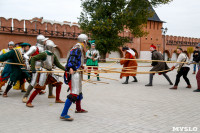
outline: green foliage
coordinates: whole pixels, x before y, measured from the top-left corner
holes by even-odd
[[[96,40],[96,48],[102,53],[100,54],[105,54],[114,51],[118,50],[119,47],[124,45],[124,43],[128,42],[129,38],[124,37],[120,37],[119,34],[123,32],[125,28],[130,30],[132,34],[136,37],[141,37],[148,34],[143,30],[143,29],[149,17],[153,15],[152,11],[150,10],[151,6],[156,6],[162,4],[166,4],[170,2],[172,0],[149,0],[151,1],[145,0],[81,0],[82,2],[82,6],[83,10],[80,16],[79,21],[82,30],[86,33],[91,33],[91,38]]]

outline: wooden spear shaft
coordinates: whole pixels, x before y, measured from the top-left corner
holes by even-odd
[[[118,81],[119,80],[115,79],[104,77],[100,76],[92,75],[85,73],[83,74],[85,75],[89,75],[93,77],[97,77],[107,79]]]
[[[25,66],[25,64],[16,63],[6,62],[0,62],[0,63],[5,64],[18,65]]]
[[[108,59],[122,60],[134,60],[139,61],[152,62],[152,61],[156,62],[160,62],[173,63],[183,63],[187,64],[189,62],[181,62],[171,61],[157,60],[151,60],[137,59],[133,59],[119,58],[110,58]],[[197,64],[195,63],[190,63],[193,64]]]

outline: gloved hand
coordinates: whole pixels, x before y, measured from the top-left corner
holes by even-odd
[[[172,71],[176,68],[175,67],[176,66],[171,67],[171,71]]]

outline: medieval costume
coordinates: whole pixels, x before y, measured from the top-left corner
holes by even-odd
[[[30,81],[30,77],[28,73],[23,69],[21,68],[25,68],[21,65],[11,65],[10,76],[10,80],[3,95],[4,97],[8,97],[7,96],[8,91],[12,88],[13,84],[14,86],[18,80],[22,81],[22,83],[24,79],[28,79],[26,80]],[[7,53],[0,56],[0,61],[5,61],[10,60],[10,62],[15,63],[25,64],[24,63],[24,59],[22,53],[23,55],[24,50],[22,48],[20,49],[14,49],[8,52]]]
[[[45,52],[39,54],[33,57],[32,56],[31,63],[31,69],[33,74],[32,77],[34,79],[36,79],[36,82],[31,82],[31,85],[36,89],[32,94],[27,102],[26,106],[29,107],[33,107],[32,102],[34,98],[35,98],[37,94],[41,92],[41,90],[45,90],[46,86],[46,85],[51,84],[56,87],[56,98],[55,102],[58,103],[64,103],[64,102],[60,100],[60,94],[61,90],[62,82],[59,81],[58,76],[57,76],[53,73],[36,73],[36,68],[35,70],[36,62],[37,61],[41,61],[43,69],[41,70],[44,71],[52,71],[54,65],[59,68],[63,70],[65,70],[64,66],[62,66],[54,53],[54,49],[56,46],[53,41],[49,40],[46,43],[46,48]]]
[[[100,58],[99,51],[95,49],[95,43],[92,43],[91,45],[91,49],[87,51],[87,59],[86,66],[90,66],[88,68],[88,72],[91,72],[91,69],[96,70],[97,72],[98,68],[98,59]],[[100,81],[99,74],[95,73],[96,76],[97,74],[97,80]],[[88,79],[90,79],[90,73],[88,73]]]
[[[165,63],[167,62],[160,62],[152,61],[152,64],[150,64],[154,67],[149,71],[166,71],[158,74],[161,75],[161,74],[166,78],[170,85],[174,85],[173,84],[167,74],[165,73],[169,72],[164,70],[169,70],[169,68],[167,64]],[[150,50],[152,51],[152,55],[151,59],[154,60],[164,60],[163,55],[156,50],[156,46],[152,45],[151,44]],[[153,78],[154,74],[151,73],[149,77],[149,84],[148,84],[144,86],[153,86]]]
[[[31,58],[45,51],[45,41],[46,41],[50,38],[46,38],[42,35],[38,35],[37,37],[37,41],[36,46],[32,46],[29,50],[29,51],[24,54],[25,59],[26,59],[25,63],[28,64],[25,66],[29,66],[29,62]],[[34,83],[35,85],[36,79],[37,78],[33,78],[31,82],[31,85],[30,83],[25,94],[23,97],[22,102],[26,103],[29,95],[33,88]],[[47,97],[51,98],[55,98],[55,97],[52,93],[53,89],[52,85],[49,85],[49,96]],[[36,70],[39,71],[41,70],[41,65],[42,65],[40,61],[37,61],[36,64]],[[44,94],[45,92],[46,91],[41,91],[40,94]],[[36,72],[35,76],[36,76],[39,74]],[[30,70],[30,67],[26,68],[29,70]]]
[[[20,81],[19,79],[13,87],[13,89],[17,90],[21,90],[21,92],[26,92],[25,86],[26,80],[24,79]],[[31,46],[29,43],[20,43],[20,46],[16,45],[18,47],[13,48],[15,49],[19,49],[23,48],[22,56],[24,56],[24,54],[28,51]],[[27,46],[29,47],[26,47]]]
[[[178,87],[178,85],[180,81],[181,76],[183,76],[183,77],[187,84],[187,87],[185,88],[191,88],[191,85],[189,79],[187,77],[188,73],[190,69],[190,66],[188,64],[184,63],[177,63],[170,69],[172,70],[176,68],[178,66],[179,66],[176,77],[176,80],[174,86],[171,88],[169,89],[177,89]],[[180,47],[179,49],[178,47],[177,52],[180,52],[178,57],[177,62],[189,62],[189,60],[188,56],[184,53],[183,52],[183,51]]]
[[[123,67],[122,72],[137,72],[137,65],[138,65],[136,60],[122,60],[124,59],[120,60],[120,64],[124,66]],[[122,51],[126,52],[125,53],[125,57],[123,58],[128,59],[135,59],[135,52],[131,49],[127,47],[123,47]],[[126,77],[126,81],[122,84],[128,84],[129,76],[132,76],[134,79],[133,83],[134,82],[138,82],[137,77],[136,79],[136,74],[134,73],[121,73],[120,78],[125,77]]]
[[[70,51],[67,63],[65,67],[65,76],[64,74],[65,83],[69,85],[70,93],[67,97],[64,108],[61,114],[60,119],[69,120],[67,121],[72,121],[73,119],[68,115],[68,111],[72,103],[76,103],[76,113],[86,113],[87,111],[81,108],[81,100],[83,99],[82,88],[82,73],[79,71],[77,71],[82,69],[80,68],[83,68],[84,59],[83,52],[84,43],[88,40],[88,37],[84,34],[80,34],[78,37],[78,41],[79,41]]]
[[[0,93],[2,91],[1,88],[1,87],[5,85],[5,82],[6,84],[8,80],[10,76],[9,77],[11,70],[11,65],[9,64],[5,64],[1,63],[1,69],[0,67],[2,74],[1,72],[0,81]],[[8,52],[13,49],[15,45],[13,41],[10,41],[8,44],[8,48],[7,49],[3,49],[0,51],[0,55],[2,55]],[[6,62],[11,62],[9,60]]]

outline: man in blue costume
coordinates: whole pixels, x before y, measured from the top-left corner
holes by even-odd
[[[70,90],[70,94],[67,97],[64,108],[60,117],[60,119],[63,119],[69,121],[73,121],[73,117],[72,119],[68,114],[68,111],[72,103],[76,103],[76,109],[75,113],[85,113],[89,112],[81,108],[81,100],[83,99],[82,90],[82,82],[81,84],[82,78],[82,74],[79,70],[83,69],[84,68],[83,66],[84,60],[83,51],[84,43],[86,43],[88,39],[87,35],[83,34],[80,34],[78,37],[78,43],[71,49],[69,54],[68,61],[65,67],[65,76],[64,74],[65,83],[69,85]]]

